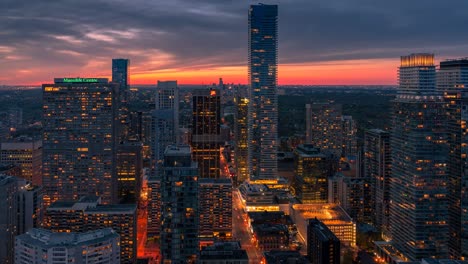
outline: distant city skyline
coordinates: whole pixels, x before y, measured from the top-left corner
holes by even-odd
[[[179,0],[167,2],[138,0],[133,2],[102,0],[98,1],[54,2],[29,2],[25,4],[10,0],[0,2],[0,8],[5,11],[0,18],[0,85],[37,85],[48,82],[56,76],[111,77],[110,67],[112,58],[129,58],[132,62],[131,72],[133,85],[144,84],[155,84],[157,80],[178,80],[178,84],[212,84],[222,77],[226,83],[248,83],[247,68],[247,34],[245,18],[248,12],[248,6],[257,2],[217,1],[202,0],[198,1]],[[431,52],[441,59],[462,57],[468,55],[468,35],[464,34],[463,27],[453,26],[467,24],[468,18],[462,11],[468,9],[468,1],[454,0],[449,4],[436,0],[407,2],[402,0],[381,2],[363,0],[314,2],[305,0],[289,1],[269,1],[265,4],[276,4],[280,5],[279,57],[278,84],[341,85],[397,84],[398,55],[416,52]]]

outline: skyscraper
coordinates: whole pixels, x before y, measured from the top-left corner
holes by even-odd
[[[116,97],[116,102],[114,103],[117,107],[118,122],[117,131],[117,136],[119,140],[125,140],[129,133],[129,111],[128,107],[129,91],[129,73],[128,75],[129,59],[112,59],[112,82],[119,85],[118,94]]]
[[[393,127],[391,136],[392,162],[392,167],[390,189],[390,229],[393,246],[411,260],[429,257],[444,258],[448,256],[448,220],[447,179],[446,167],[448,154],[446,131],[446,116],[443,107],[443,97],[436,92],[436,75],[433,54],[412,54],[401,58],[401,65],[399,69],[399,90],[393,105]]]
[[[373,129],[366,131],[364,143],[364,177],[366,181],[371,183],[372,197],[368,203],[372,204],[373,208],[373,214],[374,218],[372,222],[379,231],[386,237],[388,237],[390,196],[390,172],[391,166],[390,137],[390,133],[379,129]]]
[[[17,229],[18,221],[17,214],[18,204],[17,200],[18,190],[17,180],[15,177],[3,175],[0,175],[0,201],[2,201],[0,204],[0,263],[11,264],[13,263],[14,256],[13,252],[14,244],[14,238],[17,234]]]
[[[224,239],[228,240],[232,238],[232,183],[230,179],[199,179],[198,184],[199,216],[199,232],[200,244],[211,244],[218,239]]]
[[[277,177],[278,117],[277,75],[278,25],[278,5],[250,5],[249,14],[249,80],[250,84],[249,91],[250,102],[249,111],[249,149],[248,153],[249,161],[249,171],[252,177],[256,179],[273,179]]]
[[[158,81],[158,85],[156,93],[155,106],[152,116],[152,132],[151,141],[152,157],[155,163],[156,168],[162,164],[164,157],[164,152],[168,145],[177,144],[179,125],[179,88],[177,85],[177,81]]]
[[[315,103],[306,105],[306,142],[324,151],[330,152],[339,157],[343,154],[343,131],[342,110],[342,106],[333,102],[326,102],[324,103]]]
[[[120,85],[120,102],[126,103],[128,100],[127,96],[128,96],[129,77],[130,77],[128,73],[128,69],[130,62],[128,59],[112,59],[112,82],[117,83]]]
[[[235,158],[236,170],[237,174],[236,176],[235,183],[241,183],[244,181],[249,179],[249,165],[248,155],[249,151],[248,130],[248,114],[249,98],[242,96],[237,96],[235,99],[237,110],[235,126]]]
[[[303,203],[326,203],[328,198],[328,178],[332,176],[336,171],[338,166],[338,159],[332,155],[323,153],[317,148],[309,144],[304,144],[297,147],[295,151],[295,178],[292,187],[297,198]]]
[[[314,219],[308,220],[307,231],[307,256],[309,260],[312,264],[339,264],[341,252],[340,251],[340,241],[330,229],[322,222],[316,218]]]
[[[116,194],[115,159],[116,109],[117,86],[112,83],[108,83],[107,79],[89,78],[57,78],[54,84],[43,84],[43,183],[45,191],[44,199],[46,206],[59,199],[74,200],[82,196],[90,194],[102,196],[103,203],[113,203],[116,199]]]
[[[448,116],[448,131],[450,151],[448,165],[448,185],[449,191],[448,195],[449,201],[449,231],[450,235],[449,246],[450,257],[455,259],[468,258],[468,186],[465,184],[468,180],[468,130],[466,126],[468,119],[468,92],[465,90],[468,85],[468,58],[445,61],[440,62],[440,69],[437,76],[437,84],[439,91],[444,93]]]
[[[198,89],[193,92],[193,111],[192,140],[191,144],[193,149],[193,158],[198,164],[200,172],[199,176],[202,178],[220,178],[220,158],[221,136],[220,132],[221,118],[221,110],[219,89]]]
[[[161,258],[164,263],[195,263],[199,249],[198,230],[199,215],[198,208],[198,170],[196,162],[192,162],[192,155],[190,147],[186,145],[168,146],[165,153],[161,184],[162,216],[161,237],[160,241],[161,249]]]
[[[121,203],[137,203],[140,196],[140,192],[142,183],[143,171],[143,144],[139,141],[127,141],[122,144],[120,144],[117,152],[116,163],[116,168],[118,187],[117,186],[118,198]]]
[[[42,185],[42,141],[29,138],[18,138],[20,139],[0,143],[0,164],[12,164],[20,166],[21,170],[21,177],[31,182],[35,185]]]

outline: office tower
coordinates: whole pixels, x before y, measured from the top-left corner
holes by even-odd
[[[338,159],[332,155],[323,153],[317,148],[309,144],[298,145],[295,151],[295,175],[292,188],[296,197],[303,203],[326,203],[328,199],[328,178],[332,176],[337,169]]]
[[[468,94],[465,90],[468,85],[468,58],[445,61],[440,62],[440,69],[437,75],[437,87],[439,91],[444,93],[448,116],[448,131],[450,151],[449,158],[449,162],[447,163],[448,173],[449,225],[449,231],[450,235],[449,244],[449,251],[450,257],[455,259],[468,258],[468,191],[465,182],[468,182],[468,176],[467,172],[468,164],[467,156],[468,152],[468,132],[466,125],[468,118]]]
[[[43,227],[55,232],[86,232],[104,228],[111,228],[120,235],[120,263],[125,264],[135,263],[137,256],[137,216],[136,205],[132,204],[106,205],[101,204],[101,198],[93,196],[85,196],[77,201],[56,201],[47,208],[46,213],[46,219]]]
[[[34,140],[30,138],[19,138],[19,139],[3,142],[0,145],[0,164],[4,164],[7,165],[11,164],[19,166],[21,169],[21,177],[31,182],[35,185],[41,185],[42,181],[42,142],[39,140]]]
[[[128,59],[112,59],[112,82],[119,85],[119,93],[116,102],[114,103],[117,107],[118,125],[116,129],[117,136],[119,140],[124,140],[128,137],[129,133],[129,126],[128,122],[129,114],[128,106],[129,92],[129,79],[128,68],[130,63]]]
[[[156,93],[155,110],[153,111],[152,122],[153,130],[151,147],[152,149],[152,157],[157,167],[162,164],[164,157],[164,152],[167,146],[178,143],[179,115],[179,88],[177,85],[177,81],[158,81],[158,85]]]
[[[118,198],[121,203],[138,203],[142,183],[143,171],[143,144],[139,141],[127,141],[120,144],[117,152],[116,165],[118,188]]]
[[[313,264],[340,264],[340,241],[330,229],[323,223],[316,218],[308,221],[307,232],[307,254],[309,261]]]
[[[73,200],[85,195],[91,194],[101,196],[103,203],[113,203],[116,199],[115,154],[116,114],[117,86],[101,78],[56,78],[54,84],[43,84],[43,184],[45,191],[44,201],[47,206],[57,200]]]
[[[199,221],[199,236],[201,246],[205,243],[209,244],[217,240],[228,240],[232,238],[232,183],[230,179],[209,179],[205,178],[198,181]]]
[[[379,129],[373,129],[365,131],[364,148],[364,171],[363,176],[367,181],[371,183],[371,199],[367,202],[373,204],[373,212],[374,218],[372,222],[379,232],[385,237],[389,237],[389,217],[390,195],[390,175],[391,163],[390,140],[390,133]]]
[[[199,247],[198,232],[198,220],[199,216],[198,207],[198,171],[197,164],[192,161],[192,155],[190,147],[186,145],[168,146],[165,152],[163,171],[163,175],[161,183],[162,215],[162,221],[160,245],[161,245],[161,260],[165,263],[195,263]]]
[[[249,171],[252,177],[258,179],[273,179],[277,178],[278,117],[277,72],[278,28],[278,5],[251,5],[249,11],[249,77],[250,81],[249,94],[249,127],[248,131],[249,145],[248,153]]]
[[[58,233],[43,229],[38,229],[34,228],[25,234],[20,235],[15,238],[15,264],[60,264],[64,263],[85,264],[93,264],[97,263],[108,264],[120,263],[119,240],[119,235],[113,230],[109,228],[96,230],[83,233]]]
[[[119,102],[125,103],[128,102],[128,96],[129,84],[130,76],[128,72],[128,69],[130,65],[130,63],[129,59],[112,59],[112,81],[113,83],[117,83],[120,85],[120,89],[121,93],[120,94]]]
[[[159,238],[161,229],[161,182],[159,177],[153,175],[148,178],[148,198],[147,213],[148,211],[147,218],[147,235],[148,239],[153,238]]]
[[[236,241],[228,241],[224,242],[217,242],[213,245],[202,248],[200,252],[199,264],[228,264],[232,263],[241,264],[249,264],[249,259],[246,250],[242,249],[240,242]]]
[[[192,138],[193,159],[198,163],[198,167],[200,171],[200,178],[220,178],[220,157],[221,137],[220,133],[221,117],[221,108],[219,91],[216,89],[198,89],[193,92],[193,105]]]
[[[139,140],[143,142],[144,139],[143,130],[144,125],[143,120],[143,112],[136,111],[138,112],[131,112],[129,113],[128,132],[128,137],[127,139],[135,140]]]
[[[342,119],[342,106],[333,102],[328,102],[324,103],[306,104],[306,142],[324,151],[330,152],[339,157],[342,155],[343,136]]]
[[[435,92],[436,78],[433,54],[412,54],[401,58],[401,65],[399,69],[399,77],[400,87],[393,105],[393,127],[390,142],[392,153],[392,167],[390,189],[390,229],[393,246],[409,259],[414,260],[429,257],[444,258],[448,256],[448,222],[447,175],[446,168],[448,153],[446,132],[446,115],[443,106],[443,97]]]
[[[40,186],[35,186],[28,182],[22,179],[18,179],[18,193],[17,197],[18,205],[18,223],[17,228],[18,234],[22,234],[28,231],[33,228],[37,228],[41,226],[43,219],[44,208],[43,207],[43,188]]]
[[[17,197],[18,191],[17,178],[10,176],[0,175],[0,247],[0,263],[9,264],[13,263],[14,256],[13,252],[14,244],[14,238],[17,234],[17,229],[18,221],[17,216],[18,204]]]
[[[358,153],[357,140],[357,127],[356,122],[357,121],[353,120],[352,116],[343,115],[341,118],[342,124],[342,156],[347,157],[356,157]]]
[[[248,141],[248,113],[249,99],[246,97],[238,96],[234,99],[237,107],[237,112],[235,126],[235,159],[236,169],[237,173],[235,181],[236,185],[241,183],[249,179],[250,174],[249,173],[248,148],[249,150]]]

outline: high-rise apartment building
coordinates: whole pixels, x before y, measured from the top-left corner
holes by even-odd
[[[221,120],[221,112],[220,95],[218,89],[200,89],[193,91],[193,104],[192,139],[193,158],[198,163],[198,167],[200,171],[199,178],[220,178],[221,170],[220,172],[221,138],[220,130]]]
[[[277,179],[278,118],[277,72],[278,60],[277,52],[278,48],[278,5],[270,5],[260,4],[250,6],[249,13],[249,80],[250,84],[249,91],[249,127],[248,131],[249,145],[248,153],[249,171],[252,178],[259,179]]]
[[[100,197],[90,196],[85,196],[77,201],[56,201],[46,209],[46,218],[44,227],[55,232],[86,232],[104,228],[111,228],[120,235],[120,263],[125,264],[132,264],[136,262],[137,252],[137,216],[136,205],[128,204],[102,205]]]
[[[333,102],[328,102],[324,103],[315,103],[306,105],[306,143],[311,144],[323,151],[330,152],[339,157],[342,155],[343,145],[342,106]]]
[[[118,198],[121,203],[137,203],[140,196],[143,174],[143,144],[139,141],[126,141],[119,145],[117,152],[116,163],[116,168],[118,187]]]
[[[192,154],[190,146],[184,145],[178,146],[168,146],[165,152],[161,184],[162,216],[161,237],[160,241],[161,249],[161,258],[163,263],[195,263],[199,249],[198,228],[199,217],[198,204],[198,168],[196,162],[192,162]]]
[[[440,64],[440,69],[437,75],[437,87],[440,92],[443,92],[447,109],[448,117],[448,137],[450,149],[449,160],[447,164],[448,172],[448,177],[449,219],[448,219],[450,239],[449,240],[449,249],[450,257],[455,259],[468,258],[468,188],[465,183],[468,181],[468,130],[466,126],[468,119],[468,92],[465,90],[468,85],[468,58],[443,61]]]
[[[96,230],[82,233],[53,232],[48,230],[35,228],[24,234],[20,235],[15,238],[15,264],[61,264],[65,263],[84,264],[111,264],[120,263],[119,235],[113,230],[109,228]]]
[[[18,189],[17,178],[10,176],[0,175],[0,201],[2,201],[0,204],[0,263],[9,264],[13,264],[14,255],[13,251],[14,245],[14,238],[17,234],[18,218],[17,219],[18,201],[17,202]]]
[[[316,218],[314,219],[308,220],[307,233],[307,254],[309,261],[313,264],[339,264],[341,252],[340,251],[340,241],[330,229],[326,225]]]
[[[31,182],[35,185],[42,185],[42,143],[40,140],[36,140],[29,138],[19,138],[19,139],[3,142],[0,145],[0,164],[9,165],[11,164],[19,166],[21,169],[21,177]]]
[[[164,158],[164,152],[167,146],[178,143],[179,117],[179,88],[176,81],[158,81],[155,103],[155,109],[152,114],[152,132],[151,139],[152,158],[157,169],[162,165]]]
[[[248,130],[248,115],[249,99],[246,97],[238,96],[234,99],[237,107],[235,127],[235,156],[234,156],[236,167],[236,171],[237,173],[235,181],[236,184],[239,184],[249,179],[250,174],[249,171],[249,164],[248,155],[249,151]]]
[[[410,260],[414,260],[429,257],[444,258],[448,256],[448,244],[449,236],[448,223],[447,172],[448,152],[446,132],[446,114],[443,108],[443,97],[436,92],[436,75],[433,54],[413,54],[401,57],[401,65],[399,69],[399,90],[393,105],[393,120],[390,144],[392,156],[390,191],[390,230],[393,246]]]
[[[370,129],[365,132],[364,147],[364,170],[363,177],[366,181],[371,183],[372,198],[366,202],[373,204],[373,212],[374,218],[372,222],[377,229],[381,232],[384,237],[389,237],[389,217],[390,195],[390,175],[391,163],[390,140],[390,133],[379,129]]]
[[[341,122],[342,130],[342,156],[347,157],[356,157],[358,153],[357,140],[357,126],[356,122],[352,117],[352,116],[347,115],[343,115],[341,118],[342,124]]]
[[[228,240],[232,239],[232,183],[230,179],[205,179],[207,178],[198,180],[199,222],[199,236],[201,246],[205,243],[209,244],[214,242],[216,240]]]
[[[116,131],[118,86],[102,78],[56,78],[54,84],[43,84],[43,181],[45,191],[44,204],[48,205],[57,200],[75,200],[82,196],[90,194],[101,196],[103,203],[113,203],[116,199],[116,188],[117,184],[115,175]]]
[[[303,203],[326,203],[328,199],[328,178],[330,177],[336,172],[338,164],[338,159],[331,154],[322,153],[319,149],[309,144],[304,144],[297,147],[295,151],[295,176],[292,186],[295,196]]]
[[[153,238],[159,238],[161,230],[161,202],[162,204],[161,197],[161,179],[152,174],[148,179],[148,189],[147,222],[147,235],[148,239]]]

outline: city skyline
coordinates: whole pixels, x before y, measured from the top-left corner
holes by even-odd
[[[132,85],[143,84],[155,84],[157,80],[177,80],[181,84],[211,84],[221,77],[228,83],[247,83],[247,35],[245,18],[249,3],[201,1],[196,3],[180,0],[167,3],[139,1],[130,5],[124,2],[92,1],[46,4],[32,2],[26,5],[19,5],[14,1],[4,1],[0,5],[7,12],[1,17],[0,68],[4,74],[0,77],[0,84],[24,85],[37,85],[57,76],[87,76],[109,77],[110,58],[122,57],[131,59]],[[279,34],[282,41],[279,47],[279,85],[296,84],[328,85],[353,84],[397,84],[397,75],[395,69],[398,65],[397,55],[421,51],[435,53],[440,59],[460,57],[468,51],[467,38],[460,28],[449,26],[466,24],[467,19],[461,10],[466,10],[468,3],[457,0],[448,5],[434,0],[421,5],[417,1],[410,3],[395,1],[388,3],[375,3],[363,0],[310,3],[306,1],[267,1],[263,2],[281,5]],[[44,11],[51,12],[54,16],[41,16]]]

